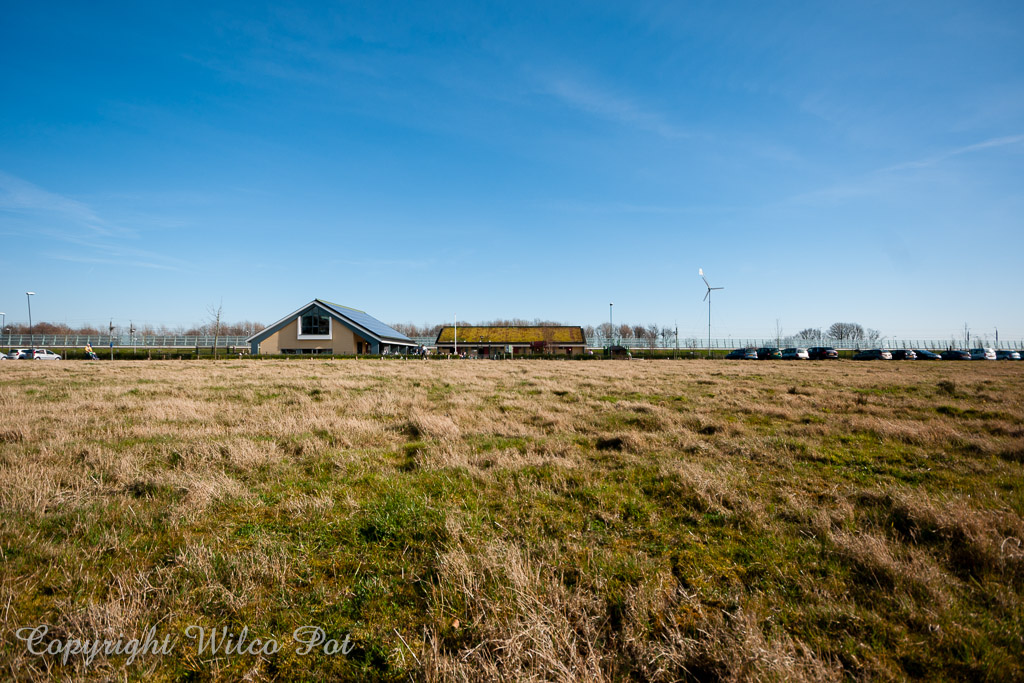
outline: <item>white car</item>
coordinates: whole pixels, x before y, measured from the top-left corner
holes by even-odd
[[[990,348],[975,348],[970,350],[971,360],[996,360],[996,353],[994,349]]]
[[[47,349],[36,349],[33,353],[33,359],[38,360],[61,360],[61,356]]]
[[[26,359],[29,357],[30,349],[22,348],[12,348],[6,357],[9,360]]]
[[[790,348],[783,349],[782,354],[782,359],[809,359],[808,349],[801,347],[792,347]]]

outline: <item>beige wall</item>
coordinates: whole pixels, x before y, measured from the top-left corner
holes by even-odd
[[[260,354],[280,354],[282,349],[332,349],[333,354],[346,355],[356,354],[356,342],[365,341],[336,320],[332,320],[332,339],[298,339],[298,322],[297,318],[261,342],[260,349]]]

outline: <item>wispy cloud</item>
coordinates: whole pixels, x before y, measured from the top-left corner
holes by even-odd
[[[692,137],[692,133],[674,124],[663,114],[647,107],[639,101],[596,86],[586,84],[574,79],[564,77],[546,78],[543,82],[544,92],[557,98],[571,107],[613,122],[655,134],[673,140]]]
[[[903,162],[870,171],[849,181],[792,197],[784,203],[814,203],[840,201],[856,197],[891,191],[895,182],[913,178],[913,172],[939,167],[946,161],[961,156],[980,152],[985,150],[1024,144],[1024,134],[1020,134],[989,139],[973,144],[950,149],[921,159]]]
[[[978,143],[949,150],[923,159],[905,162],[881,169],[879,172],[887,172],[932,167],[939,164],[947,159],[988,149],[1017,145],[1024,143],[1024,134],[994,138]]]
[[[114,223],[106,219],[86,203],[49,191],[8,173],[0,171],[0,214],[16,215],[9,223],[17,233],[27,228],[43,240],[38,243],[48,250],[46,257],[61,261],[167,270],[186,270],[187,264],[160,253],[135,247],[137,231]],[[60,250],[59,244],[69,245],[73,250],[69,252]]]
[[[0,170],[0,210],[29,213],[39,212],[58,216],[88,230],[93,234],[108,236],[123,231],[102,219],[86,204],[43,189],[31,183]]]

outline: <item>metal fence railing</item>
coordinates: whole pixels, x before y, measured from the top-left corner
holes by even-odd
[[[779,340],[760,338],[711,338],[710,349],[732,349],[744,347],[795,347],[832,346],[838,349],[863,349],[867,348],[943,350],[949,348],[970,348],[985,347],[999,349],[1024,349],[1024,340],[1008,340],[972,339],[968,345],[963,339],[908,339],[852,340],[802,339],[787,337]],[[169,336],[147,335],[89,335],[14,334],[0,336],[0,348],[54,347],[63,348],[84,347],[87,343],[98,349],[113,346],[120,348],[130,347],[147,348],[213,348],[215,339],[213,335],[191,335]],[[600,349],[612,344],[638,350],[669,350],[677,348],[681,350],[709,349],[709,340],[697,338],[666,339],[659,337],[652,344],[651,340],[633,337],[615,337],[610,340],[599,336],[587,338],[587,348]],[[221,336],[216,341],[217,348],[231,348],[246,347],[245,336],[235,335]],[[419,346],[434,347],[436,337],[411,337]]]
[[[96,348],[110,347],[112,341],[114,347],[165,348],[213,348],[215,341],[218,348],[227,348],[248,346],[245,342],[246,337],[235,335],[215,337],[211,335],[158,336],[152,335],[88,335],[15,334],[0,336],[0,343],[4,348],[55,347],[67,348],[74,347],[83,347],[88,344]]]
[[[998,343],[988,339],[973,339],[966,345],[963,339],[891,339],[865,340],[801,339],[789,337],[779,339],[751,338],[711,338],[710,349],[733,349],[745,347],[798,347],[831,346],[837,349],[867,349],[872,348],[944,350],[950,348],[975,348],[982,347],[998,349],[1024,349],[1024,340],[1009,340],[1001,339]],[[649,349],[662,350],[678,348],[674,339],[666,340],[659,338],[652,345],[651,340],[632,337],[625,338],[615,337],[610,343],[632,349]],[[677,343],[680,350],[709,349],[709,340],[696,338],[680,338]],[[597,336],[587,339],[587,347],[596,349],[607,347],[609,343],[608,339]]]

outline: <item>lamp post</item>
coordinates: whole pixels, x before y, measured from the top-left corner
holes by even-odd
[[[612,352],[611,348],[614,344],[614,335],[613,312],[613,303],[609,303],[609,319],[610,323],[609,336],[609,354],[613,353]]]
[[[458,357],[457,344],[457,314],[453,314],[453,320],[454,326],[453,324],[454,340],[454,352],[456,357]]]
[[[26,293],[28,305],[28,310],[30,333],[30,342],[31,352],[34,358],[34,341],[33,328],[31,314],[31,301],[30,297],[36,293],[30,291]]]
[[[2,334],[6,329],[6,322],[5,324],[6,317],[5,319],[6,313],[4,312],[0,312],[0,317],[2,317],[2,322],[0,322],[0,334]]]

